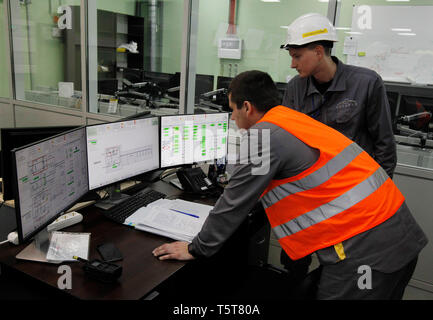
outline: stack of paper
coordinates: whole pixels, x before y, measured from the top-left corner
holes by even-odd
[[[128,218],[126,220],[124,224],[135,227],[137,229],[164,236],[177,240],[181,240],[191,242],[193,238],[197,235],[200,230],[210,211],[214,207],[178,199],[174,200],[160,199],[144,207],[141,208]]]

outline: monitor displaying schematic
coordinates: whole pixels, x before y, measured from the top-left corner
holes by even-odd
[[[89,184],[90,190],[100,188],[132,177],[159,168],[159,118],[154,117],[150,118],[138,119],[90,126],[86,127],[86,134],[88,158]]]
[[[165,116],[161,117],[161,168],[173,166],[209,161],[223,158],[227,155],[228,129],[228,113],[214,113],[212,114],[178,115],[179,116]]]
[[[11,156],[12,150],[21,147],[52,137],[64,132],[77,128],[79,126],[60,126],[56,127],[28,127],[6,128],[1,128],[1,138],[1,161],[3,184],[3,200],[12,200],[14,196],[14,189],[12,175],[12,165]]]
[[[27,146],[13,150],[14,177],[16,188],[15,203],[18,231],[20,242],[25,241],[40,231],[57,218],[62,212],[75,204],[88,190],[87,159],[85,133],[86,128],[82,127]]]

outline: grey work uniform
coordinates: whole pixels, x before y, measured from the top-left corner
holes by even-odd
[[[270,145],[265,147],[269,148],[270,158],[269,171],[263,175],[251,175],[253,164],[237,164],[228,185],[212,210],[198,235],[193,239],[189,249],[192,254],[197,257],[209,257],[218,251],[226,240],[230,237],[245,219],[268,185],[272,180],[293,177],[312,166],[319,157],[319,151],[308,146],[300,140],[285,130],[271,123],[264,122],[253,125],[250,129],[270,130]],[[413,218],[408,208],[404,203],[397,213],[383,223],[369,230],[355,236],[343,242],[346,256],[345,264],[351,263],[350,268],[336,262],[341,262],[333,247],[324,248],[316,252],[323,267],[322,276],[326,279],[320,282],[322,290],[319,286],[319,297],[323,299],[332,298],[351,297],[349,292],[354,291],[352,287],[341,287],[348,286],[343,276],[359,277],[355,269],[354,273],[352,265],[366,264],[382,272],[393,272],[401,268],[417,257],[418,253],[426,245],[427,240],[423,232]],[[259,150],[262,150],[261,139],[259,134]],[[338,264],[343,267],[334,270]],[[337,274],[337,279],[329,277]],[[363,294],[371,294],[364,291]],[[331,270],[327,270],[327,265]]]
[[[383,82],[379,75],[370,69],[344,64],[335,57],[331,57],[337,66],[336,73],[330,85],[322,95],[316,87],[312,76],[302,78],[298,75],[289,81],[282,101],[283,105],[304,113],[344,134],[348,138],[354,141],[368,153],[384,168],[388,175],[392,178],[396,163],[396,149],[392,126],[390,109]]]

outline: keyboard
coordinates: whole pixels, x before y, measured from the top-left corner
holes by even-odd
[[[123,224],[126,219],[141,207],[146,206],[151,203],[159,199],[162,199],[166,197],[166,194],[147,188],[142,190],[131,196],[124,201],[116,205],[108,210],[104,212],[104,215],[111,220]]]

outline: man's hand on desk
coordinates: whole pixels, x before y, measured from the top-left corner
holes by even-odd
[[[165,260],[170,259],[181,260],[183,261],[196,259],[188,252],[188,243],[181,241],[177,241],[172,243],[168,243],[160,246],[153,250],[152,254],[160,260]]]

